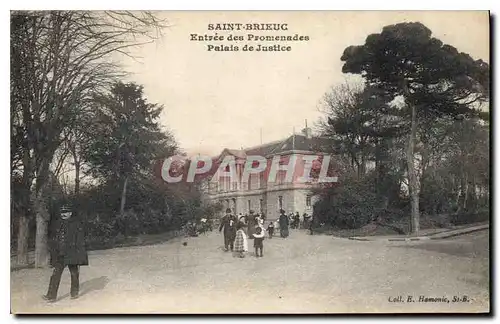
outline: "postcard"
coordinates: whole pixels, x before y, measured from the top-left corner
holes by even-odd
[[[11,11],[10,41],[11,177],[11,313],[18,314],[283,314],[490,313],[490,14],[484,11],[58,11]]]

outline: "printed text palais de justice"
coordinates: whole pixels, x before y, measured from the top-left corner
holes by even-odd
[[[288,52],[292,50],[294,44],[309,41],[310,36],[289,32],[289,26],[285,23],[209,23],[207,26],[207,33],[190,33],[190,41],[204,43],[206,50],[210,52],[233,52],[237,51],[252,52]]]

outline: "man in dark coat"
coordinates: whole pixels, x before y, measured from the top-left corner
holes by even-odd
[[[247,231],[247,235],[249,239],[253,239],[253,235],[256,231],[257,220],[253,210],[251,210],[249,211],[250,215],[248,217],[248,223],[247,221],[248,226]]]
[[[56,215],[49,226],[49,245],[51,257],[51,264],[54,268],[50,281],[47,294],[42,297],[46,300],[52,302],[56,300],[62,272],[67,265],[71,275],[71,287],[70,294],[72,299],[78,298],[79,292],[79,265],[88,265],[88,257],[85,245],[85,231],[83,221],[69,209],[63,209],[60,215]]]
[[[229,247],[230,248],[232,252],[234,248],[234,242],[236,235],[236,221],[237,223],[236,217],[231,214],[231,210],[229,207],[226,211],[226,215],[222,218],[219,230],[220,233],[223,229],[225,251],[229,251]]]
[[[289,227],[288,229],[289,223],[289,219],[284,210],[283,209],[279,211],[281,214],[279,218],[280,234],[281,237],[284,238],[288,237],[289,233]]]

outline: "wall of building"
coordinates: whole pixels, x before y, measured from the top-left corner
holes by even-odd
[[[275,219],[279,218],[279,208],[280,210],[279,201],[279,197],[282,196],[282,207],[285,211],[287,213],[294,209],[295,202],[294,197],[294,190],[279,190],[275,191],[267,192],[267,215],[266,213],[268,219]]]
[[[311,196],[309,206],[307,206],[308,197],[311,193],[310,188],[314,186],[315,180],[310,183],[304,183],[297,180],[304,175],[304,168],[305,162],[303,158],[308,153],[294,153],[293,156],[297,158],[293,174],[293,183],[284,183],[285,171],[278,172],[276,182],[272,183],[266,183],[269,173],[271,165],[272,157],[269,158],[267,168],[261,175],[253,175],[249,183],[240,183],[236,186],[229,184],[229,178],[225,182],[223,177],[219,179],[219,185],[213,184],[214,188],[218,186],[219,190],[212,190],[211,194],[214,201],[221,201],[224,207],[223,214],[227,208],[230,208],[236,215],[248,213],[250,209],[257,213],[261,212],[261,200],[262,198],[263,210],[269,219],[277,219],[279,216],[279,197],[282,196],[282,207],[286,213],[295,212],[312,214],[312,208],[318,197]],[[290,160],[290,154],[282,154],[282,164],[288,164]],[[243,171],[242,165],[238,165],[237,172],[240,176]]]
[[[312,215],[314,203],[315,204],[319,198],[319,196],[317,195],[313,195],[311,190],[305,189],[299,189],[295,190],[294,198],[295,204],[295,209],[294,213],[298,211],[301,217],[303,213],[307,213],[308,215]],[[309,197],[309,204],[308,201],[308,195]]]
[[[255,194],[257,195],[249,195],[241,196],[236,199],[238,200],[237,207],[237,214],[242,213],[243,215],[249,213],[250,210],[252,210],[256,213],[260,213],[260,200],[263,199],[263,195],[259,194]],[[250,201],[250,205],[249,207],[249,203]]]

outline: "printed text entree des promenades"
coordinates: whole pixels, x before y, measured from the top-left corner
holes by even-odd
[[[190,41],[205,42],[211,42],[206,45],[207,51],[223,52],[232,51],[254,51],[258,52],[275,51],[292,51],[292,46],[282,42],[300,42],[309,41],[309,36],[296,34],[280,35],[277,34],[273,35],[258,33],[255,32],[277,32],[288,31],[288,24],[272,23],[254,23],[250,24],[236,23],[219,23],[215,24],[208,24],[207,29],[214,32],[210,34],[204,34],[190,33]],[[244,34],[231,33],[233,31],[251,31]],[[230,31],[230,33],[225,35],[218,31]],[[248,42],[243,44],[239,42]]]

